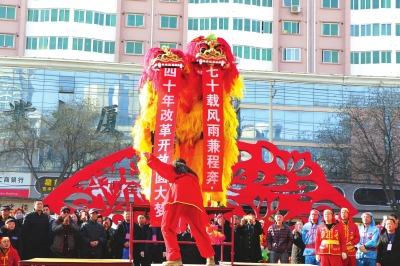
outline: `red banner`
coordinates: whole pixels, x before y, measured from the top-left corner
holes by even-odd
[[[162,161],[166,163],[172,163],[172,158],[174,149],[174,145],[176,124],[176,117],[178,102],[178,98],[181,80],[180,79],[180,68],[162,68],[159,70],[164,72],[163,73],[159,88],[156,88],[158,92],[158,98],[156,120],[156,127],[154,135],[154,139],[153,154]],[[154,171],[152,172],[151,189],[151,196],[150,203],[152,210],[154,210],[151,220],[151,226],[161,227],[161,219],[164,213],[164,207],[163,205],[166,194],[169,188],[169,183]]]
[[[219,66],[207,65],[203,65],[202,70],[203,107],[203,157],[203,179],[202,188],[203,192],[222,192],[222,186],[223,162],[224,152],[223,147],[224,131],[223,106],[223,77],[221,68]]]

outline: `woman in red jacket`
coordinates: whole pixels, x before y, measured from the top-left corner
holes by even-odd
[[[188,167],[183,159],[176,159],[172,164],[167,164],[162,162],[151,153],[145,152],[143,154],[147,159],[148,166],[157,172],[161,176],[167,180],[171,185],[164,202],[164,214],[162,218],[161,229],[165,241],[167,252],[166,256],[168,261],[162,264],[174,266],[182,265],[180,250],[177,240],[176,232],[175,231],[179,221],[180,217],[184,217],[190,226],[191,232],[197,243],[201,256],[207,259],[207,266],[215,266],[214,253],[209,237],[206,232],[205,226],[208,225],[208,219],[203,206],[203,202],[199,180],[196,173]]]

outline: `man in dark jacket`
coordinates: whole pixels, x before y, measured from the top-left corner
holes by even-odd
[[[182,256],[182,260],[183,264],[203,264],[207,261],[200,254],[199,250],[197,246],[198,245],[190,244],[179,244],[180,246]],[[178,236],[178,240],[180,241],[195,242],[195,240],[191,234],[190,230],[190,226],[188,224],[187,230]]]
[[[65,206],[61,208],[60,215],[57,220],[52,223],[52,229],[54,236],[54,241],[51,247],[51,251],[56,255],[54,256],[62,258],[69,257],[73,257],[75,250],[75,245],[74,234],[79,231],[79,226],[78,228],[77,222],[70,217],[70,208]]]
[[[129,250],[130,227],[130,217],[131,213],[130,210],[125,210],[123,214],[124,218],[124,220],[117,225],[117,228],[114,235],[115,247],[115,259],[122,259],[123,250],[124,248],[128,248]]]
[[[43,211],[43,202],[40,198],[34,202],[34,211],[27,214],[24,220],[22,227],[23,253],[23,259],[42,258],[46,257],[46,253],[48,245],[49,221],[48,216]]]
[[[21,255],[23,250],[23,246],[21,236],[21,230],[20,228],[16,228],[16,223],[15,219],[11,218],[7,219],[4,226],[0,228],[0,238],[3,237],[7,237],[10,239],[12,247],[17,250],[18,253],[21,258]]]
[[[291,263],[294,264],[304,264],[305,262],[305,257],[303,256],[304,248],[305,250],[305,245],[303,241],[302,240],[302,232],[303,224],[302,220],[298,220],[295,225],[295,228],[292,233],[293,233],[294,242],[293,243],[291,255]]]
[[[142,243],[138,243],[134,244],[134,265],[137,266],[150,266],[150,262],[149,245],[147,245],[147,249],[146,250],[146,245]],[[146,223],[146,219],[144,215],[138,215],[137,220],[138,218],[138,224],[134,223],[134,239],[137,240],[147,240],[149,236],[150,232],[149,229],[149,225],[150,224]]]
[[[106,244],[106,234],[104,226],[98,223],[97,224],[98,209],[90,209],[89,212],[90,219],[86,223],[82,224],[80,229],[81,241],[81,257],[89,259],[100,259],[101,257],[102,245]]]
[[[278,212],[275,215],[275,220],[276,224],[271,225],[268,229],[268,237],[267,235],[268,248],[270,251],[270,263],[277,263],[279,259],[281,263],[289,263],[289,252],[291,251],[293,242],[293,235],[291,230],[289,226],[283,224],[283,217],[282,213]]]
[[[11,209],[12,208],[8,205],[3,205],[0,209],[1,212],[0,227],[4,226],[6,221],[10,218],[14,218],[10,215]]]
[[[257,263],[262,260],[262,256],[260,246],[260,235],[262,234],[262,230],[260,222],[256,220],[255,214],[253,210],[248,211],[246,216],[242,218],[240,225],[236,228],[237,234],[242,235],[243,245],[243,256],[244,262],[250,262]]]

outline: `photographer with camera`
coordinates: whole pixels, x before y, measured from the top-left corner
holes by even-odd
[[[237,234],[243,237],[243,241],[242,242],[244,262],[251,262],[256,263],[262,260],[262,255],[260,247],[260,235],[263,233],[260,222],[256,220],[255,211],[251,210],[246,213],[246,215],[241,220],[239,227],[238,225],[236,230]]]
[[[61,208],[60,215],[57,220],[53,222],[52,229],[54,236],[54,241],[51,247],[55,257],[63,258],[72,257],[75,249],[75,245],[74,234],[79,231],[79,228],[76,221],[70,217],[70,208],[65,206]]]

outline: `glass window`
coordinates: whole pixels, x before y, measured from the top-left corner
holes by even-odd
[[[39,20],[39,10],[37,10],[29,9],[28,12],[28,21],[34,22],[38,22]]]
[[[164,46],[168,46],[168,47],[176,49],[177,47],[177,43],[166,43],[160,42],[160,48],[162,48]]]
[[[105,25],[108,26],[116,26],[116,15],[114,14],[106,14],[106,21]]]
[[[12,35],[0,34],[0,48],[13,48],[14,46],[14,35]]]
[[[289,7],[293,5],[300,5],[300,0],[283,0],[283,6],[285,7]]]
[[[380,34],[380,24],[373,24],[373,36],[379,36]]]
[[[103,41],[97,40],[93,40],[93,49],[92,51],[94,52],[103,53]]]
[[[169,29],[177,29],[178,27],[178,17],[176,16],[161,16],[161,23],[160,27],[162,28]]]
[[[250,59],[250,47],[248,46],[244,46],[243,49],[243,58],[246,59]]]
[[[360,55],[361,60],[361,64],[371,64],[371,52],[361,52]]]
[[[374,51],[372,52],[373,54],[373,64],[379,64],[380,62],[380,55],[379,51]]]
[[[221,30],[229,30],[229,18],[220,18],[218,19],[219,21],[218,29]]]
[[[322,62],[325,63],[339,63],[339,51],[325,50],[323,50],[322,55]]]
[[[83,38],[73,38],[73,47],[72,49],[74,50],[83,51]]]
[[[188,30],[198,30],[199,28],[199,19],[195,18],[189,18],[188,21]]]
[[[357,52],[351,52],[351,64],[359,64],[359,53]]]
[[[284,48],[282,54],[283,55],[282,60],[285,61],[300,62],[300,48]]]
[[[274,0],[262,0],[262,6],[267,7],[272,7],[272,1]]]
[[[81,10],[75,10],[74,13],[74,22],[84,23],[84,21],[85,11]]]
[[[325,8],[339,8],[339,0],[322,0],[322,7]]]
[[[16,7],[8,6],[0,6],[0,19],[4,19],[15,20],[16,16]]]
[[[361,36],[371,36],[371,24],[366,24],[368,25],[361,25]]]
[[[396,63],[399,64],[400,64],[400,51],[396,51]]]
[[[391,36],[391,24],[381,24],[381,35],[384,36]]]
[[[251,22],[251,20],[249,19],[244,19],[244,31],[246,31],[250,32]]]
[[[264,21],[263,24],[263,33],[270,34],[272,34],[272,28],[273,22],[271,21]]]
[[[299,34],[300,26],[300,22],[294,21],[284,21],[283,26],[283,33],[286,34]]]
[[[396,24],[395,26],[396,28],[396,36],[400,36],[400,24]]]
[[[92,50],[92,39],[89,39],[85,38],[84,41],[84,51],[91,52]]]
[[[242,31],[243,29],[243,19],[239,18],[234,18],[233,21],[233,30],[237,30]]]
[[[381,51],[381,63],[391,63],[391,51]]]
[[[233,54],[238,57],[241,58],[243,58],[243,46],[241,46],[233,45]]]
[[[85,22],[87,24],[93,24],[93,11],[86,11],[86,15]]]
[[[104,44],[104,53],[109,54],[114,54],[115,52],[115,42],[111,42],[105,41]]]
[[[339,36],[339,24],[337,23],[322,23],[322,35],[325,36]]]
[[[26,49],[33,50],[37,50],[37,42],[39,40],[35,37],[27,37]]]
[[[58,37],[57,42],[57,49],[66,50],[68,50],[68,37]]]
[[[39,40],[39,50],[45,50],[49,48],[49,37],[40,37]]]
[[[51,9],[51,21],[54,22],[58,21],[58,9]]]
[[[396,8],[400,8],[400,0],[396,0]]]
[[[359,9],[371,9],[371,0],[361,0],[361,8]]]
[[[217,30],[218,26],[218,18],[214,17],[212,18],[211,19],[211,30]]]
[[[372,8],[374,9],[378,9],[379,7],[379,1],[381,0],[372,0]]]
[[[260,21],[254,20],[252,20],[252,32],[255,32],[260,33],[261,31],[261,25]]]
[[[128,54],[133,54],[142,55],[143,53],[143,42],[131,41],[127,41],[126,44],[125,53]]]
[[[272,49],[262,49],[261,54],[261,60],[266,61],[272,61]]]
[[[144,27],[144,14],[128,14],[127,17],[127,26],[138,27]]]
[[[360,0],[351,0],[351,10],[358,10],[359,9],[359,5],[358,1]]]
[[[45,22],[50,21],[50,10],[40,10],[40,22]]]
[[[352,25],[350,26],[351,28],[351,36],[359,36],[359,25]]]
[[[50,47],[49,49],[51,50],[55,50],[57,46],[57,37],[50,37],[50,44],[49,48]]]
[[[59,21],[68,22],[69,22],[69,18],[70,10],[64,9],[60,9],[59,12]]]
[[[391,0],[381,0],[381,8],[391,8]]]

